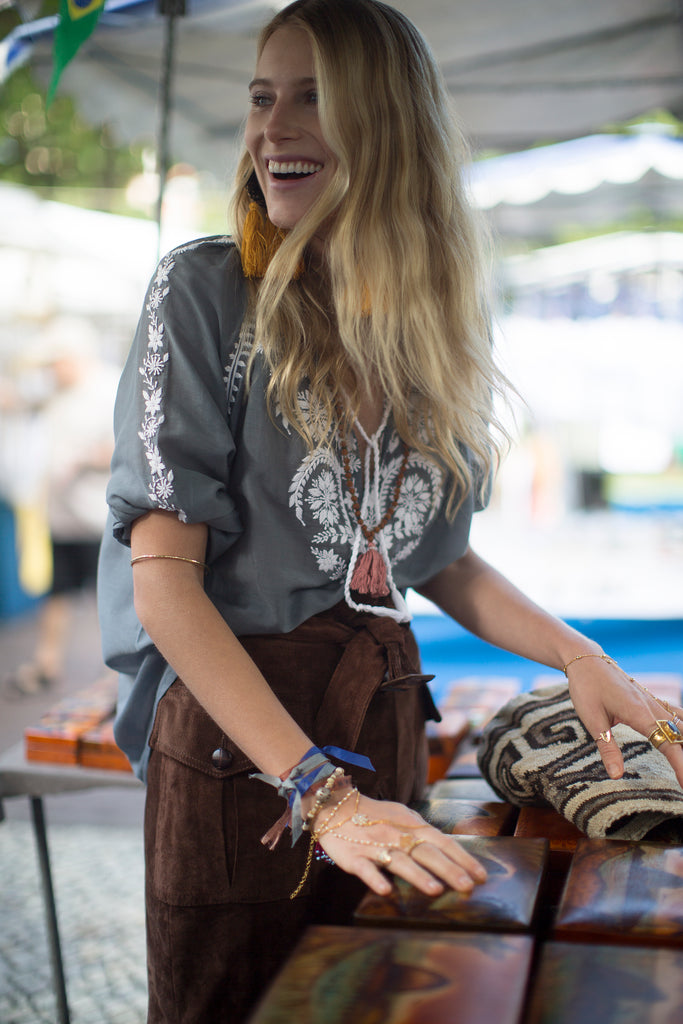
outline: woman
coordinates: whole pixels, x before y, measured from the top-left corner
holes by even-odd
[[[448,886],[467,893],[486,873],[464,850],[405,807],[424,781],[424,721],[433,711],[410,628],[403,593],[412,585],[467,628],[504,648],[567,672],[577,711],[596,738],[609,773],[619,775],[621,757],[608,729],[622,719],[648,735],[659,710],[587,639],[532,604],[467,546],[471,514],[484,503],[495,451],[491,396],[502,385],[491,361],[481,247],[460,183],[462,147],[449,119],[443,88],[426,44],[404,16],[375,0],[298,0],[278,14],[262,33],[233,205],[234,239],[204,239],[174,251],[159,264],[121,384],[116,415],[117,446],[109,491],[113,525],[101,557],[101,607],[107,658],[123,674],[116,737],[147,784],[146,837],[150,1021],[241,1021],[309,922],[346,922],[365,885],[387,894],[392,873],[435,895]],[[682,751],[669,742],[663,749],[683,778]],[[337,868],[312,856],[316,844]]]

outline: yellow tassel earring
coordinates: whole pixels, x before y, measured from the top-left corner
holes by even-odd
[[[284,237],[284,233],[270,222],[265,211],[262,211],[258,203],[252,200],[243,226],[243,234],[241,248],[241,257],[243,272],[247,278],[262,278],[266,273],[268,266]]]
[[[251,200],[242,230],[241,257],[243,272],[246,277],[253,279],[263,278],[273,257],[286,236],[286,232],[272,224],[268,217],[264,197],[254,171],[244,186]],[[304,271],[303,260],[297,268],[294,277],[299,279]]]

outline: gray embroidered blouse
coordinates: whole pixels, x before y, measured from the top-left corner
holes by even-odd
[[[286,632],[344,599],[358,608],[350,589],[351,570],[366,543],[355,518],[339,452],[322,446],[311,453],[278,409],[273,422],[266,407],[264,365],[256,356],[250,390],[245,394],[244,373],[254,339],[245,319],[246,289],[236,248],[229,238],[215,236],[177,248],[162,260],[153,279],[120,384],[115,413],[116,444],[108,493],[109,522],[102,546],[99,579],[99,605],[105,659],[121,674],[115,736],[139,775],[144,777],[148,753],[147,743],[157,703],[176,677],[142,628],[134,612],[129,544],[131,523],[142,514],[155,509],[175,511],[182,521],[208,525],[206,592],[236,635]],[[445,517],[446,477],[438,465],[414,451],[409,456],[396,510],[376,540],[387,566],[394,608],[375,611],[406,622],[410,617],[403,598],[406,588],[425,582],[466,550],[472,513],[479,506],[470,493],[452,522]],[[370,528],[381,520],[393,497],[403,455],[402,445],[388,414],[367,447],[363,465],[353,441],[349,445],[350,463],[364,521]],[[310,401],[305,384],[297,397],[305,417]]]

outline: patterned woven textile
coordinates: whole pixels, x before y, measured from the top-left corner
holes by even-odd
[[[683,792],[668,761],[643,736],[624,725],[615,726],[613,734],[622,751],[625,767],[624,778],[612,781],[606,773],[595,743],[585,730],[572,705],[567,686],[560,684],[517,696],[507,703],[485,727],[478,750],[478,762],[485,779],[504,800],[519,806],[551,806],[591,838],[606,837],[630,840],[657,839],[668,842],[683,842]]]

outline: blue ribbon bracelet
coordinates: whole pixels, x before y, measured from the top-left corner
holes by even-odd
[[[301,799],[313,785],[328,778],[335,769],[327,757],[333,757],[342,762],[374,771],[372,763],[366,756],[334,746],[327,746],[320,748],[313,746],[306,753],[300,761],[294,766],[284,781],[280,777],[261,773],[252,773],[249,777],[258,779],[276,788],[279,794],[287,799],[291,812],[292,846],[301,834],[303,817],[301,806]]]

